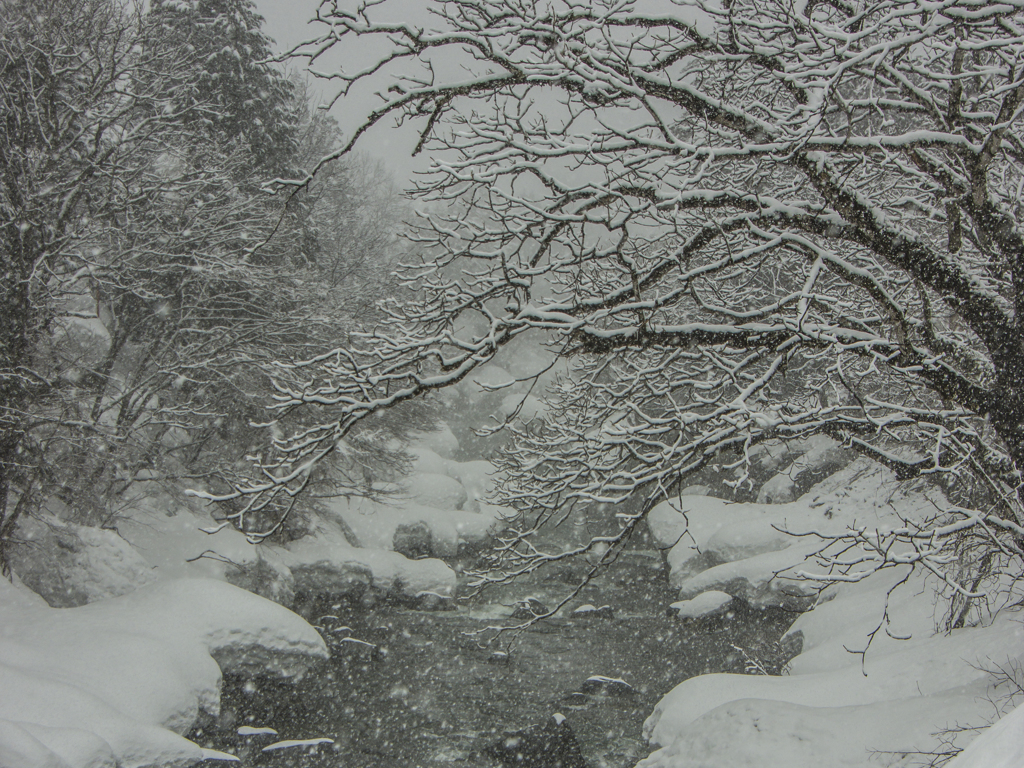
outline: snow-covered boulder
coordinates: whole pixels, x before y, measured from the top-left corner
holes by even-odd
[[[408,496],[418,504],[443,509],[465,509],[477,513],[490,494],[497,479],[494,465],[487,461],[479,460],[460,462],[444,458],[433,450],[414,445],[405,449],[413,458],[413,473],[396,486],[399,495]],[[440,482],[445,491],[441,494],[429,484]],[[445,480],[437,480],[438,476],[444,476]]]
[[[203,512],[195,500],[184,501],[173,496],[147,487],[150,494],[138,501],[130,517],[118,521],[117,531],[149,565],[158,578],[209,578],[227,580],[237,574],[239,569],[255,565],[258,561],[260,548],[246,540],[244,535],[230,527],[225,527],[212,535],[203,531],[217,528],[209,513]]]
[[[892,761],[896,756],[934,748],[935,741],[931,733],[952,717],[974,711],[962,706],[953,709],[946,698],[915,698],[855,706],[808,706],[782,701],[767,701],[751,698],[737,698],[712,709],[694,721],[680,727],[671,743],[638,763],[636,768],[807,768],[880,768],[918,763]]]
[[[70,313],[57,319],[53,325],[51,340],[55,348],[65,355],[64,359],[75,361],[76,365],[63,374],[67,378],[74,378],[79,376],[101,364],[111,345],[111,335],[99,316],[84,316],[95,310],[95,300],[90,301],[91,297],[81,296],[77,300],[72,299],[71,303],[83,316],[79,316]]]
[[[329,503],[329,511],[346,510],[346,514],[327,520],[308,535],[282,546],[268,543],[254,545],[232,528],[225,528],[212,535],[202,531],[213,527],[212,520],[202,518],[186,506],[179,506],[170,515],[155,504],[119,527],[140,555],[148,561],[153,573],[163,578],[212,578],[225,581],[290,607],[298,594],[338,597],[363,595],[368,589],[410,597],[423,590],[442,591],[454,586],[454,573],[442,561],[409,560],[393,550],[395,526],[406,519],[400,508],[356,499],[350,504],[340,498]],[[486,537],[494,517],[469,512],[432,510],[432,531],[444,531],[437,544],[446,553],[454,554],[462,540],[478,541]],[[356,533],[345,534],[345,519],[357,522]],[[353,545],[348,536],[358,537],[360,546]],[[415,509],[430,509],[407,502]],[[457,525],[465,517],[465,525]]]
[[[664,697],[645,724],[644,733],[658,749],[637,768],[692,768],[717,765],[810,768],[833,765],[867,767],[884,763],[884,756],[935,750],[937,733],[948,726],[985,723],[991,716],[985,699],[994,695],[992,677],[984,670],[994,664],[1024,664],[1024,629],[1017,615],[1007,612],[987,616],[983,626],[959,629],[947,635],[935,631],[943,611],[934,580],[915,573],[900,588],[892,590],[907,574],[906,567],[884,571],[861,582],[831,587],[815,598],[811,583],[785,579],[794,566],[805,567],[805,559],[822,545],[814,536],[790,537],[785,531],[839,533],[851,526],[903,527],[906,520],[927,519],[947,504],[940,490],[926,481],[899,483],[886,469],[860,458],[787,504],[733,504],[707,497],[683,497],[653,509],[648,522],[657,544],[668,551],[671,581],[694,606],[705,598],[717,603],[731,596],[762,604],[786,605],[786,601],[815,602],[815,609],[799,616],[782,644],[803,649],[790,663],[789,674],[781,677],[723,674],[703,675],[685,681]]]
[[[77,608],[53,609],[30,600],[9,583],[0,594],[0,765],[24,768],[55,766],[62,768],[118,768],[188,766],[204,758],[204,750],[181,736],[190,729],[200,711],[218,714],[221,670],[297,676],[328,655],[320,635],[302,619],[279,605],[215,580],[172,580],[144,586],[130,595],[102,600]]]
[[[430,450],[445,459],[452,459],[459,449],[459,441],[448,425],[442,424],[438,429],[430,432],[417,432],[412,437],[410,447]]]
[[[824,435],[815,435],[805,441],[802,452],[788,466],[762,485],[757,496],[757,502],[763,504],[775,504],[791,502],[816,482],[840,470],[853,460],[855,454],[836,441]]]
[[[483,511],[489,497],[499,477],[495,470],[494,465],[487,461],[481,460],[462,462],[450,462],[446,470],[448,476],[458,481],[466,491],[468,498],[465,508],[471,511]]]
[[[354,547],[339,530],[324,525],[315,536],[308,536],[267,553],[267,559],[285,565],[293,575],[295,591],[312,595],[337,597],[349,594],[360,594],[369,589],[381,594],[410,599],[423,592],[430,592],[448,596],[454,595],[456,579],[454,571],[442,561],[437,559],[411,560],[397,552],[376,548]]]
[[[787,579],[784,575],[820,547],[820,543],[810,539],[800,539],[790,546],[723,563],[706,569],[687,577],[673,580],[679,586],[679,596],[684,600],[693,600],[710,591],[728,594],[758,608],[774,606],[796,611],[800,611],[810,607],[816,598],[818,589],[816,583]]]
[[[4,768],[70,768],[75,765],[102,768],[117,766],[117,758],[104,740],[88,731],[75,729],[53,729],[33,723],[19,723],[0,719],[0,765]]]
[[[661,700],[644,725],[645,737],[660,748],[637,768],[686,768],[709,765],[756,765],[768,768],[819,768],[824,765],[874,767],[872,752],[930,751],[935,745],[935,733],[953,723],[984,723],[989,714],[993,681],[985,669],[993,663],[1020,662],[1024,656],[1024,628],[1013,614],[1001,613],[987,626],[961,629],[947,635],[935,631],[934,583],[916,574],[904,586],[889,592],[906,574],[904,568],[830,590],[831,599],[799,617],[789,633],[803,635],[805,651],[791,662],[789,675],[780,677],[726,674],[702,675],[683,682]],[[851,652],[867,649],[866,656]]]
[[[789,534],[813,531],[840,533],[853,524],[884,527],[905,519],[919,518],[932,514],[945,501],[939,488],[923,484],[913,489],[897,482],[890,471],[865,459],[859,459],[814,487],[800,499],[786,504],[734,503],[708,496],[685,496],[657,505],[648,516],[648,524],[657,547],[668,552],[666,560],[670,569],[670,583],[680,588],[680,597],[688,600],[710,589],[725,592],[756,605],[802,606],[814,593],[811,585],[786,579],[784,574],[822,546],[816,537],[795,537]]]
[[[401,483],[404,494],[417,504],[441,510],[463,510],[469,495],[466,490],[458,480],[443,474],[430,474],[419,472],[411,475]]]
[[[420,559],[424,557],[429,557],[434,550],[433,533],[430,527],[423,521],[404,523],[397,526],[392,541],[392,549],[410,559]]]
[[[505,509],[484,504],[479,512],[464,510],[443,510],[399,498],[380,502],[364,499],[337,499],[328,503],[331,514],[337,516],[353,533],[358,544],[362,547],[387,550],[395,550],[396,535],[400,529],[407,532],[420,524],[429,534],[430,555],[437,557],[451,557],[456,555],[462,546],[474,548],[486,544],[495,530],[500,526]],[[400,535],[399,541],[405,541]]]
[[[114,531],[68,523],[49,515],[39,518],[24,518],[19,523],[16,541],[9,550],[12,567],[24,583],[55,607],[79,606],[98,599],[125,594],[156,579],[152,568],[138,552]]]
[[[413,444],[403,450],[412,458],[412,466],[414,471],[423,473],[447,475],[451,464],[455,463],[450,459],[444,458],[432,449]]]
[[[708,591],[701,594],[694,599],[672,603],[669,607],[670,615],[682,619],[696,619],[719,614],[727,610],[734,598],[727,593],[715,591]]]

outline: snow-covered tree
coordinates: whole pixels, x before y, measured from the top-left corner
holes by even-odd
[[[8,571],[2,547],[14,534],[20,518],[51,502],[81,522],[106,525],[123,506],[120,494],[139,477],[211,476],[241,461],[253,440],[251,423],[268,391],[265,369],[275,361],[319,355],[339,343],[368,298],[387,288],[387,280],[338,280],[328,289],[324,283],[327,253],[359,232],[362,242],[336,261],[357,273],[375,259],[383,270],[393,248],[385,182],[336,168],[302,197],[272,197],[259,189],[275,173],[334,148],[330,126],[316,128],[298,90],[278,71],[257,61],[269,46],[248,3],[189,7],[127,8],[115,0],[24,2],[0,3],[4,22],[0,32],[0,174],[0,249],[4,268],[0,301],[0,570]],[[224,28],[248,54],[239,69],[223,68],[197,49],[210,46]],[[272,92],[247,117],[253,82]],[[194,86],[212,71],[220,74],[199,92]],[[210,27],[199,36],[190,8]],[[344,299],[359,295],[346,312]]]
[[[272,41],[262,28],[263,20],[250,0],[153,0],[145,21],[153,30],[152,43],[158,51],[173,50],[191,69],[193,76],[174,91],[170,101],[186,126],[205,132],[217,145],[232,144],[246,155],[250,168],[254,165],[277,172],[293,167],[298,138],[298,117],[301,106],[296,100],[294,84],[276,67],[267,61],[272,58]]]
[[[905,478],[931,474],[974,484],[966,506],[941,511],[954,527],[899,535],[937,564],[968,528],[996,560],[1020,562],[1024,547],[1020,472],[1024,465],[1024,270],[1020,196],[1024,183],[1024,2],[890,0],[792,3],[787,0],[676,0],[672,3],[452,0],[431,3],[422,20],[408,20],[386,1],[319,8],[324,33],[295,51],[321,67],[326,49],[359,57],[324,75],[345,94],[372,87],[381,101],[333,159],[390,120],[415,127],[434,164],[415,186],[425,214],[411,235],[427,256],[404,273],[418,297],[389,305],[389,320],[354,346],[304,364],[305,385],[280,387],[280,407],[315,404],[332,418],[276,444],[277,453],[231,495],[253,509],[302,487],[312,462],[332,453],[366,415],[457,382],[526,333],[542,337],[573,364],[572,374],[550,392],[547,420],[517,432],[501,463],[509,478],[500,495],[525,513],[521,537],[580,506],[643,498],[640,510],[622,515],[622,532],[598,544],[612,555],[649,507],[673,493],[691,472],[718,460],[742,482],[757,444],[827,433]],[[545,559],[512,538],[504,552],[526,569]]]
[[[150,140],[154,127],[154,91],[132,87],[139,27],[139,14],[106,0],[31,2],[7,0],[0,5],[3,24],[0,30],[0,172],[0,252],[4,271],[0,286],[0,567],[7,572],[2,548],[22,512],[37,498],[43,476],[45,445],[31,437],[42,425],[67,422],[63,406],[76,384],[39,357],[39,345],[72,328],[90,311],[70,298],[89,274],[88,258],[98,253],[128,200],[139,194],[143,169],[128,159]]]

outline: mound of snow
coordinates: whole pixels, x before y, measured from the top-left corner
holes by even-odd
[[[362,525],[354,526],[362,547],[353,546],[339,527],[327,521],[313,534],[281,546],[249,543],[242,534],[228,527],[212,535],[202,532],[213,524],[185,507],[178,507],[175,515],[169,515],[155,506],[118,527],[125,537],[150,564],[154,573],[162,578],[210,578],[226,581],[288,606],[298,592],[332,595],[358,594],[369,588],[412,596],[423,590],[440,591],[453,588],[455,577],[450,568],[438,560],[410,560],[391,550],[396,520],[384,511],[380,516],[358,512],[339,516]],[[461,540],[478,541],[485,538],[494,518],[470,512],[445,512],[433,510],[435,529],[447,531],[439,540],[445,552],[455,553]],[[372,512],[382,506],[361,499],[352,503],[353,510]],[[332,511],[349,507],[341,498],[328,504]],[[384,534],[374,526],[386,521]]]
[[[827,707],[807,706],[785,702],[738,699],[718,707],[680,729],[670,746],[659,750],[637,764],[636,768],[790,768],[881,768],[888,765],[921,765],[925,763],[897,762],[899,756],[934,747],[933,733],[936,723],[941,725],[969,711],[954,705],[963,703],[962,698],[953,702],[943,697],[901,699],[869,706]]]
[[[763,484],[759,491],[757,498],[757,503],[783,503],[792,501],[817,480],[837,472],[852,461],[854,457],[852,450],[843,447],[836,441],[824,435],[815,435],[808,439],[802,447],[803,451],[794,459],[790,465]]]
[[[148,585],[129,595],[99,601],[77,608],[55,609],[33,602],[8,583],[0,593],[0,764],[29,768],[42,766],[85,767],[187,766],[204,758],[204,750],[181,736],[191,728],[200,710],[218,714],[221,670],[273,672],[286,677],[303,674],[313,663],[327,657],[326,647],[316,631],[299,617],[280,606],[222,582],[210,580],[180,580]]]
[[[669,550],[670,583],[680,588],[680,596],[687,599],[709,590],[723,591],[755,603],[787,606],[811,594],[811,586],[777,578],[777,574],[802,563],[807,556],[821,547],[820,541],[813,537],[795,537],[788,534],[815,530],[824,533],[841,533],[854,524],[885,527],[904,519],[918,519],[931,514],[946,502],[940,490],[923,482],[913,488],[897,482],[889,470],[861,458],[818,485],[796,501],[785,504],[734,503],[708,496],[687,496],[657,505],[649,515],[648,524],[658,547]]]
[[[203,532],[216,526],[209,516],[166,494],[158,493],[140,501],[130,518],[119,521],[117,527],[120,534],[151,567],[157,577],[162,579],[207,578],[226,580],[241,567],[251,565],[257,561],[259,548],[247,541],[244,535],[230,527],[224,528],[213,535]],[[209,553],[210,557],[201,557],[205,553]]]
[[[733,597],[726,593],[715,591],[708,591],[691,600],[677,602],[670,605],[670,609],[675,616],[682,619],[700,618],[718,612],[733,601]]]
[[[986,723],[990,715],[993,680],[984,669],[1012,657],[1018,662],[1024,658],[1024,631],[1018,617],[1002,613],[990,626],[961,629],[947,635],[935,633],[931,584],[917,577],[893,593],[888,608],[890,619],[868,644],[871,633],[883,623],[886,593],[903,574],[894,574],[839,588],[831,601],[798,619],[791,632],[803,632],[811,649],[792,661],[790,675],[781,677],[723,674],[704,675],[683,682],[661,700],[643,727],[648,740],[661,747],[637,768],[678,768],[716,765],[808,768],[878,765],[871,753],[927,752],[936,748],[936,733],[949,726]],[[868,648],[865,657],[850,652]]]
[[[328,504],[331,513],[338,516],[354,534],[360,546],[374,549],[395,550],[396,533],[419,524],[429,533],[429,555],[436,557],[450,557],[457,554],[461,545],[478,546],[487,542],[495,529],[499,527],[506,511],[502,508],[483,504],[479,513],[465,510],[443,510],[399,499],[377,502],[365,499],[337,499]]]
[[[788,635],[802,638],[802,653],[792,661],[787,677],[726,674],[703,675],[683,682],[662,699],[644,725],[644,734],[658,749],[637,768],[691,768],[722,765],[772,768],[901,765],[917,757],[908,753],[934,751],[943,728],[987,723],[992,714],[988,697],[998,698],[989,667],[1024,664],[1024,629],[1019,615],[1006,611],[987,617],[985,626],[962,628],[947,634],[937,632],[944,606],[936,597],[936,581],[904,566],[880,572],[865,581],[830,587],[818,597],[815,609],[799,616]],[[898,484],[888,471],[860,459],[795,501],[781,505],[729,504],[718,499],[686,497],[653,510],[650,529],[662,547],[672,547],[668,557],[673,579],[683,596],[712,596],[714,590],[781,605],[794,589],[808,586],[778,578],[776,574],[798,564],[819,545],[813,537],[791,538],[775,530],[839,532],[854,524],[883,528],[930,515],[945,502],[938,490],[925,484]],[[993,748],[995,756],[1014,753],[1006,738]]]
[[[434,450],[414,444],[404,449],[412,458],[412,464],[414,471],[429,474],[438,474],[447,475],[451,465],[457,463],[450,459],[442,457]]]
[[[412,598],[423,592],[431,592],[447,596],[455,595],[456,575],[446,563],[437,559],[411,560],[396,552],[382,549],[353,547],[339,530],[325,526],[314,536],[308,536],[267,553],[267,559],[287,567],[294,578],[294,590],[319,595],[341,595],[356,591],[355,585]]]
[[[103,598],[126,594],[156,578],[149,563],[127,542],[114,531],[69,523],[48,515],[43,517],[22,519],[19,523],[17,541],[9,548],[12,566],[24,583],[54,607],[65,607],[81,605]]]
[[[1019,768],[1024,765],[1024,706],[1019,706],[1012,712],[1004,716],[974,741],[952,761],[947,764],[947,768]]]
[[[444,474],[432,474],[417,472],[404,479],[401,484],[405,495],[418,505],[425,506],[447,511],[461,511],[465,505],[469,494],[459,481]]]
[[[448,425],[442,424],[439,429],[429,432],[417,432],[412,436],[411,447],[430,450],[446,459],[451,459],[459,449],[459,441]]]
[[[471,511],[484,511],[487,501],[498,479],[494,466],[490,462],[481,460],[462,462],[450,462],[446,470],[446,474],[460,483],[466,490],[468,497],[466,508]]]
[[[434,451],[423,447],[413,446],[406,450],[413,458],[414,473],[403,481],[408,496],[421,505],[444,509],[465,509],[478,512],[494,488],[497,477],[493,464],[484,460],[460,462],[444,458]],[[445,476],[449,481],[443,481],[454,499],[454,503],[436,503],[427,494],[419,492],[429,481],[419,480],[418,477],[429,477]],[[462,490],[456,490],[450,484],[452,480],[460,486]],[[462,500],[458,501],[460,495]]]

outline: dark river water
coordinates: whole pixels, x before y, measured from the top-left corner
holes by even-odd
[[[680,681],[705,672],[744,671],[744,657],[734,646],[755,651],[771,646],[796,616],[790,613],[741,610],[724,619],[686,624],[667,615],[667,606],[676,599],[656,552],[635,551],[626,553],[571,604],[612,605],[613,618],[552,618],[513,638],[505,634],[497,644],[482,646],[477,630],[508,617],[516,600],[532,596],[549,606],[566,594],[583,571],[571,568],[554,571],[459,604],[455,611],[425,612],[388,604],[323,606],[334,617],[319,620],[331,642],[332,658],[296,684],[226,679],[220,720],[195,730],[189,737],[205,746],[235,753],[249,766],[354,767],[391,766],[432,768],[499,765],[481,751],[507,732],[547,721],[555,712],[565,715],[591,768],[626,768],[649,753],[640,728],[658,700]],[[624,680],[633,691],[580,693],[589,677],[597,675]],[[262,752],[261,748],[276,740],[331,738],[335,743]],[[238,736],[238,726],[273,727],[279,736]],[[508,650],[507,658],[494,652]]]

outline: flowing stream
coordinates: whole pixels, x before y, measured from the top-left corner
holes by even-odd
[[[796,616],[778,611],[738,611],[722,619],[685,623],[666,614],[676,592],[668,586],[659,554],[631,550],[585,589],[569,607],[584,603],[612,606],[613,618],[554,617],[513,638],[505,634],[499,642],[485,647],[474,632],[489,624],[508,622],[515,601],[531,596],[548,606],[567,593],[583,571],[571,567],[498,589],[449,611],[424,612],[387,604],[326,606],[333,618],[318,618],[331,644],[332,658],[297,684],[226,679],[220,720],[205,724],[189,736],[205,746],[238,754],[244,765],[313,768],[496,766],[481,750],[507,732],[545,721],[558,711],[567,718],[591,768],[626,768],[650,752],[641,735],[642,724],[660,698],[680,682],[697,674],[720,671],[743,672],[747,662],[739,648],[752,649],[777,640]],[[596,675],[624,680],[633,691],[580,693],[589,677]],[[335,743],[260,751],[274,740],[302,740],[329,737]],[[239,726],[275,728],[279,736],[238,736]]]

